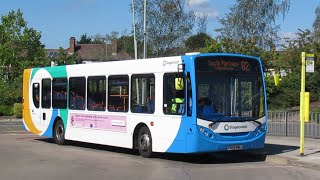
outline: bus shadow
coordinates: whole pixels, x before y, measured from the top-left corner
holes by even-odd
[[[257,150],[251,151],[237,151],[221,152],[198,154],[188,154],[166,153],[154,153],[153,158],[158,159],[181,162],[196,164],[220,164],[237,163],[260,162],[265,162],[267,155],[274,155],[283,153],[293,151],[300,148],[296,146],[292,146],[273,144],[266,144],[265,148]],[[130,155],[135,157],[139,157],[139,152],[136,150],[129,149],[111,146],[80,142],[74,141],[68,141],[66,145],[71,146],[85,148],[121,154]],[[34,140],[55,144],[51,138],[38,138]]]
[[[172,161],[176,161],[194,164],[221,164],[238,163],[259,162],[265,161],[266,157],[267,156],[261,155],[250,155],[246,153],[239,151],[235,151],[233,152],[217,152],[213,153],[197,154],[160,154],[159,153],[158,158]]]
[[[66,146],[80,147],[83,148],[98,150],[111,152],[115,153],[124,154],[130,155],[139,156],[139,152],[136,150],[129,149],[125,148],[116,147],[112,146],[104,145],[89,143],[74,141],[67,140]],[[55,144],[52,138],[37,138],[39,139],[34,139],[36,140],[48,143]]]
[[[201,154],[194,154],[190,155],[182,154],[158,154],[158,158],[163,159],[165,159],[175,161],[179,161],[188,163],[199,164],[216,164],[237,163],[260,162],[264,162],[269,155],[275,155],[289,152],[297,150],[300,147],[296,146],[292,146],[275,144],[265,144],[265,147],[262,149],[246,151],[236,151],[220,152]]]

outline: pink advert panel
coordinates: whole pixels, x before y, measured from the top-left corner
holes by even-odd
[[[112,130],[110,131],[126,132],[127,130],[127,123],[126,116],[108,115],[101,115],[87,114],[71,113],[70,116],[71,122],[71,126],[74,127],[88,128],[95,129]]]

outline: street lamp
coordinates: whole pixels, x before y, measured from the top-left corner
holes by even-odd
[[[135,59],[137,59],[137,43],[136,38],[135,23],[135,13],[134,4],[134,0],[132,0],[132,5],[133,19],[133,26],[134,40],[134,47],[135,55]]]

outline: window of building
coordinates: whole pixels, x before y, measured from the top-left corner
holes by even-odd
[[[41,104],[42,108],[50,109],[51,107],[51,79],[43,79],[42,82],[42,93],[41,97],[42,99]]]
[[[57,78],[52,80],[52,106],[53,108],[62,109],[66,109],[67,107],[67,85],[68,83],[66,78]]]
[[[185,90],[183,89],[177,89],[176,86],[176,81],[180,79],[180,80],[184,82],[183,73],[166,73],[165,75],[164,73],[163,85],[164,89],[163,100],[163,112],[166,114],[184,114],[185,110]]]
[[[87,104],[87,108],[88,110],[97,111],[103,111],[105,110],[106,102],[106,77],[104,76],[98,76],[94,77],[88,77],[88,82],[87,91],[88,95]]]
[[[128,107],[129,87],[129,77],[126,75],[122,75],[120,76],[109,76],[108,81],[108,109],[109,111],[126,112],[128,111]]]
[[[40,90],[39,92],[40,87],[39,83],[33,83],[32,88],[33,102],[35,107],[38,108],[39,108],[39,102]]]
[[[83,110],[85,109],[86,101],[86,81],[85,77],[72,77],[70,78],[69,79],[69,109],[76,110]]]
[[[135,113],[154,113],[155,105],[155,76],[152,74],[147,74],[145,75],[132,75],[131,82],[131,111]]]

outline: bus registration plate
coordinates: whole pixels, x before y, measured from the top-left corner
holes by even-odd
[[[227,147],[228,152],[229,151],[238,150],[242,150],[243,148],[243,146],[241,145],[230,145],[228,146]]]

